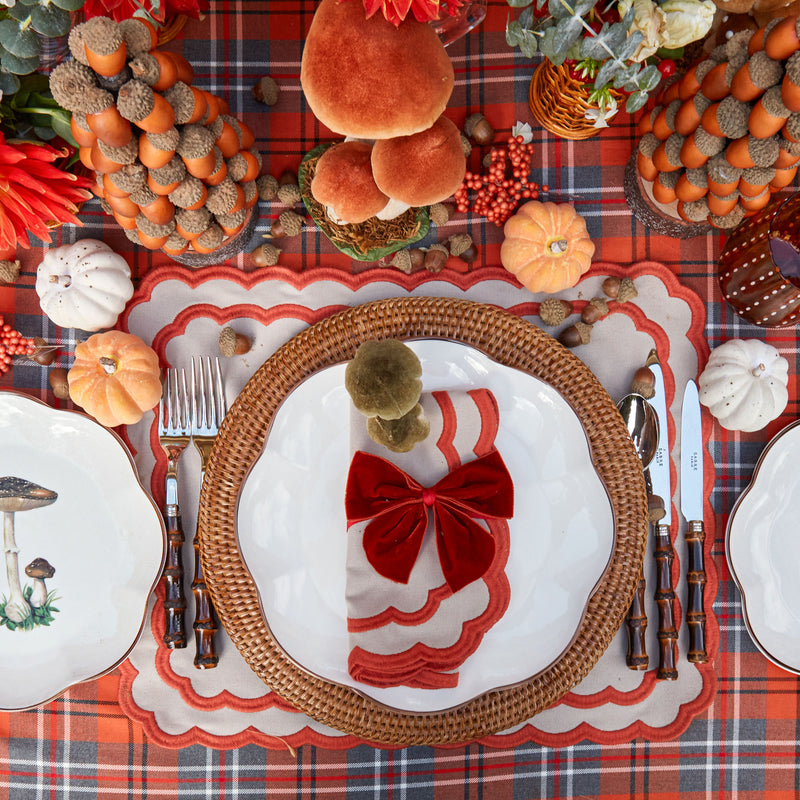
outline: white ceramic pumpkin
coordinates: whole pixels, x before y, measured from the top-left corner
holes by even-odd
[[[100,240],[84,239],[69,245],[52,248],[46,252],[43,260],[38,266],[35,286],[42,310],[54,323],[62,327],[93,331],[112,327],[133,293],[130,269],[125,259]]]
[[[747,432],[760,430],[781,414],[788,402],[788,363],[774,347],[760,340],[732,339],[720,345],[712,351],[698,382],[700,400],[725,429]]]

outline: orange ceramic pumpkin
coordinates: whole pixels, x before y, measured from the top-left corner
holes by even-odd
[[[505,223],[500,255],[503,266],[517,277],[521,284],[533,292],[554,293],[573,286],[590,267],[595,247],[588,234],[585,221],[571,205],[548,202],[530,201],[520,207],[515,215]]]
[[[119,331],[109,331],[93,335],[76,346],[74,362],[68,373],[69,394],[71,399],[99,422],[108,427],[139,422],[144,414],[158,403],[162,392],[160,368],[157,354],[137,336]]]

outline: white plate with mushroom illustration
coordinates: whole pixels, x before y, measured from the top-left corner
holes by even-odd
[[[82,413],[54,409],[38,401],[13,392],[0,392],[0,516],[3,522],[3,560],[0,575],[0,709],[20,710],[44,704],[74,685],[110,671],[127,656],[143,628],[148,598],[160,575],[165,556],[165,533],[160,513],[140,483],[128,450],[116,435]]]

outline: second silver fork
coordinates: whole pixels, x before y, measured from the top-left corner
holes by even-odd
[[[201,457],[201,486],[214,441],[226,412],[226,405],[219,358],[199,357],[191,361],[192,429],[192,440]],[[194,665],[199,669],[215,668],[219,662],[214,643],[214,635],[218,629],[218,621],[203,573],[198,532],[196,531],[193,540],[195,559],[192,587],[195,603],[195,616],[193,624],[195,635],[196,650]]]

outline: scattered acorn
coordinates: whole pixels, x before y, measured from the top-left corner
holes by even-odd
[[[455,209],[453,205],[448,203],[435,203],[429,207],[429,216],[432,223],[438,227],[445,225],[453,216],[455,212]]]
[[[252,345],[250,339],[246,336],[235,331],[230,326],[226,326],[220,332],[218,339],[219,348],[221,353],[224,357],[232,357],[235,355],[243,355],[250,351]]]
[[[50,370],[48,376],[48,381],[56,398],[63,400],[69,400],[69,388],[67,374],[67,370],[61,366]]]
[[[594,324],[604,317],[609,313],[609,309],[608,305],[604,299],[600,297],[595,297],[590,300],[581,312],[581,320],[588,325]]]
[[[277,265],[279,256],[282,251],[273,245],[268,243],[264,243],[259,245],[251,251],[251,260],[254,266],[259,267],[263,267]]]
[[[442,271],[446,264],[449,253],[447,247],[437,244],[432,244],[425,254],[423,264],[426,269],[433,273],[438,273]]]
[[[635,371],[630,387],[630,391],[641,395],[646,399],[652,399],[655,395],[655,376],[648,366],[644,366]]]
[[[280,92],[279,86],[275,80],[269,76],[264,76],[252,87],[251,91],[255,101],[271,106],[276,104],[278,100]]]
[[[467,118],[464,125],[464,133],[477,144],[483,146],[492,144],[495,137],[495,132],[493,128],[481,113],[476,113]]]
[[[564,330],[558,338],[559,342],[566,347],[571,348],[582,345],[589,344],[591,336],[591,326],[579,320]]]
[[[33,338],[35,349],[31,357],[33,361],[43,366],[50,366],[54,361],[58,351],[57,347],[48,343],[44,338],[38,336]]]
[[[274,176],[267,174],[263,174],[256,179],[256,185],[258,192],[259,199],[266,202],[273,200],[277,195],[277,191],[279,187],[278,181]]]
[[[470,264],[475,261],[478,255],[477,247],[474,245],[471,235],[464,233],[451,235],[448,240],[448,244],[451,255],[455,256]]]
[[[572,305],[569,301],[558,298],[547,298],[540,303],[539,312],[539,317],[545,325],[553,327],[560,325],[566,317],[573,313],[573,309]]]
[[[301,233],[304,223],[304,218],[300,215],[292,211],[287,211],[280,214],[278,219],[271,226],[270,233],[265,236],[268,238],[274,238],[293,237]]]
[[[293,206],[300,202],[301,202],[301,192],[298,184],[294,183],[285,183],[279,185],[277,192],[277,197],[280,202],[287,206]]]
[[[621,281],[620,277],[613,276],[605,278],[602,284],[602,290],[609,298],[614,299],[618,297]]]
[[[18,277],[20,270],[20,260],[0,260],[0,283],[7,284],[14,284]]]

